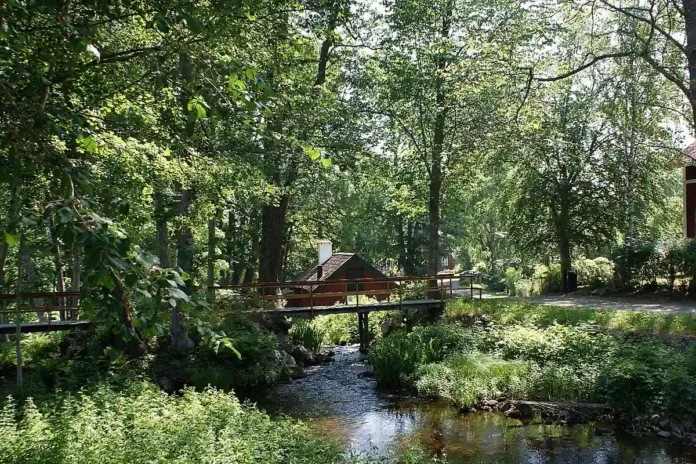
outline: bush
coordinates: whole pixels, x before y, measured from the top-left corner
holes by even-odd
[[[305,319],[295,319],[288,334],[291,341],[295,344],[301,345],[313,352],[316,353],[320,351],[324,337],[323,332],[317,326],[317,325]]]
[[[560,292],[562,287],[562,274],[561,265],[558,263],[551,266],[548,270],[545,283],[545,290],[548,292]]]
[[[511,268],[513,267],[509,267],[505,269],[504,279],[506,287],[508,293],[513,296],[518,295],[518,286],[521,282],[523,278],[523,273],[521,269]]]
[[[316,317],[313,322],[314,327],[323,333],[323,343],[327,345],[336,345],[350,343],[358,343],[359,339],[357,314],[336,314]],[[381,338],[381,325],[385,320],[390,319],[398,324],[402,316],[399,311],[380,311],[370,313],[368,321],[368,327],[371,339],[373,340]]]
[[[611,282],[614,275],[614,263],[608,259],[603,257],[599,257],[594,259],[580,258],[575,260],[574,267],[578,275],[578,280],[580,284],[595,288],[606,286]]]
[[[492,332],[491,336],[497,339],[496,347],[504,359],[526,359],[542,365],[549,363],[564,364],[582,364],[595,363],[611,353],[616,344],[612,337],[601,333],[596,335],[594,327],[583,324],[576,326],[566,326],[555,323],[550,326],[542,329],[533,326],[517,325],[501,328]]]
[[[528,382],[525,380],[529,369],[527,364],[519,361],[507,361],[489,355],[477,354],[453,356],[440,363],[428,364],[421,367],[417,373],[418,380],[414,383],[420,395],[441,398],[452,402],[460,407],[471,407],[483,400],[496,397],[502,394],[515,398],[524,397],[528,389]]]
[[[411,384],[413,375],[423,360],[424,347],[421,339],[412,333],[401,331],[384,338],[373,346],[369,355],[369,360],[373,368],[376,380],[381,384],[394,387],[407,386]]]
[[[600,374],[599,383],[599,394],[602,399],[618,408],[635,413],[645,413],[662,409],[664,396],[669,376],[668,372],[674,367],[677,359],[675,351],[656,341],[644,341],[639,343],[624,344],[615,356],[608,358]]]
[[[131,384],[125,391],[117,392],[103,386],[75,395],[60,395],[52,401],[35,404],[30,398],[21,408],[11,398],[0,413],[0,462],[17,464],[26,463],[138,463],[142,462],[159,463],[178,462],[185,463],[282,463],[291,462],[300,464],[337,463],[342,461],[339,447],[329,440],[319,437],[302,423],[282,418],[274,420],[250,406],[242,406],[234,395],[212,390],[199,393],[187,389],[181,396],[167,396],[148,383]]]
[[[429,326],[418,327],[413,330],[412,337],[417,339],[422,350],[421,357],[423,361],[428,363],[441,361],[451,355],[471,352],[476,350],[482,342],[484,334],[478,330],[463,327],[456,324],[437,324]]]

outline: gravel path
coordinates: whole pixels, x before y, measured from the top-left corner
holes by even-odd
[[[517,299],[521,301],[528,301],[548,305],[567,307],[579,307],[597,309],[639,311],[648,311],[666,314],[692,314],[696,315],[696,302],[671,302],[648,300],[634,298],[602,297],[562,295],[552,295],[550,296],[541,296],[523,299]]]

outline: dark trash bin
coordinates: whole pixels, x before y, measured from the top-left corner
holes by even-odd
[[[566,270],[563,276],[563,292],[568,293],[576,291],[578,287],[577,278],[577,272],[573,270]]]

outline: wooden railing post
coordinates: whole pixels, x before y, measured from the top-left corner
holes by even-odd
[[[310,316],[312,320],[314,318],[313,307],[313,286],[310,285],[309,290],[310,288]]]

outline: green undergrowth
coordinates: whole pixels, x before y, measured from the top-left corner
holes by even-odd
[[[285,418],[273,419],[251,406],[241,405],[234,395],[214,390],[199,392],[190,389],[177,396],[166,395],[147,382],[135,382],[119,392],[102,385],[78,394],[60,394],[50,401],[34,401],[30,399],[20,404],[8,399],[0,414],[0,462],[17,464],[24,463],[155,463],[286,463],[309,464],[351,462],[336,443],[320,436],[303,423]]]
[[[581,323],[593,324],[605,328],[614,330],[658,334],[696,335],[696,318],[688,314],[663,314],[647,311],[628,311],[549,306],[524,302],[515,302],[507,300],[493,300],[474,302],[467,300],[459,300],[448,303],[446,311],[445,319],[452,322],[486,315],[499,324],[510,324],[515,323],[532,324],[539,327],[545,327],[556,323],[564,325],[577,325]]]
[[[108,329],[95,325],[95,330],[41,334],[24,334],[21,341],[24,371],[24,396],[40,396],[57,390],[74,392],[100,382],[105,382],[115,385],[137,378],[150,379],[169,391],[189,385],[201,390],[209,386],[227,390],[272,384],[285,374],[285,368],[278,354],[278,343],[275,337],[257,323],[237,312],[215,321],[217,329],[225,332],[230,338],[241,357],[232,351],[223,347],[216,351],[191,334],[196,343],[193,349],[184,353],[176,353],[169,350],[167,337],[151,342],[142,356],[131,358],[114,346],[114,337]],[[0,343],[0,395],[16,393],[16,355],[13,335],[8,342]]]
[[[649,334],[641,333],[645,325],[632,324],[624,331],[618,330],[619,315],[598,322],[587,315],[573,315],[565,310],[554,313],[542,307],[513,303],[487,305],[459,304],[448,312],[446,322],[389,335],[375,345],[370,355],[377,381],[383,385],[413,389],[423,396],[445,399],[461,407],[470,408],[487,399],[509,398],[551,401],[587,401],[603,403],[633,414],[665,413],[684,418],[696,415],[696,345],[682,341],[663,341]],[[685,320],[680,319],[679,327],[689,327]],[[668,327],[664,322],[650,327]],[[551,314],[559,315],[559,320],[551,320]]]
[[[358,319],[357,314],[337,314],[333,315],[318,316],[312,321],[312,325],[323,335],[323,343],[327,345],[336,345],[359,342],[358,323]],[[378,312],[370,312],[368,320],[368,325],[371,339],[373,340],[381,338],[381,326],[385,320],[390,319],[396,324],[401,320],[401,314],[397,311],[382,311]]]
[[[324,340],[324,336],[323,329],[311,321],[303,319],[294,319],[288,334],[291,341],[295,344],[301,345],[315,353],[319,352]]]

